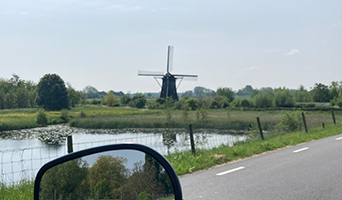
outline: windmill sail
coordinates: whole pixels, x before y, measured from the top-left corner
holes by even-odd
[[[157,72],[144,72],[140,71],[138,72],[138,76],[153,76],[156,80],[158,77],[162,77],[161,91],[160,96],[162,98],[166,98],[171,96],[174,100],[178,100],[176,81],[178,79],[183,80],[184,78],[191,79],[197,79],[198,76],[196,75],[175,74],[171,74],[170,71],[172,71],[173,65],[173,50],[174,50],[173,46],[168,46],[167,61],[167,69],[166,74],[161,73]]]

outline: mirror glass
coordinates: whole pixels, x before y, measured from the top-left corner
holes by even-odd
[[[40,186],[39,199],[50,200],[61,200],[96,199],[107,200],[111,199],[134,200],[174,199],[174,192],[170,178],[163,167],[153,157],[138,150],[113,150],[86,156],[57,165],[51,168],[45,172],[41,180]]]

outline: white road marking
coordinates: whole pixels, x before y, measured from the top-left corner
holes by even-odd
[[[342,140],[342,137],[338,138],[336,138],[336,141],[341,140]]]
[[[233,169],[223,172],[216,174],[218,176],[224,175],[230,173],[240,170],[246,168],[244,167],[240,167]]]
[[[308,148],[310,147],[307,147],[293,151],[293,153],[297,153],[302,151],[310,149]]]

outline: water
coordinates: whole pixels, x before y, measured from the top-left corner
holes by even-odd
[[[60,126],[50,126],[46,128],[33,129],[2,133],[0,135],[4,139],[0,139],[0,182],[9,183],[16,182],[25,179],[33,179],[41,166],[51,160],[67,154],[65,140],[65,136],[72,135],[73,139],[73,147],[74,151],[104,145],[128,142],[143,144],[152,148],[164,155],[170,152],[186,150],[190,150],[190,143],[188,130],[182,129],[143,129],[109,130],[90,130],[78,129],[58,125]],[[199,129],[194,131],[195,147],[209,149],[219,146],[223,144],[230,145],[237,141],[245,140],[246,136],[244,132],[234,132],[234,136],[232,131],[212,130]]]

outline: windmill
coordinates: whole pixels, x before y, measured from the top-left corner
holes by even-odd
[[[172,71],[173,51],[173,46],[168,46],[167,63],[167,69],[166,74],[160,73],[147,72],[143,72],[139,71],[137,76],[150,76],[154,77],[158,84],[160,85],[161,89],[160,97],[162,98],[166,98],[172,96],[173,100],[178,100],[177,89],[176,84],[176,80],[179,79],[180,81],[178,85],[178,88],[182,80],[186,78],[189,79],[195,79],[199,76],[195,75],[174,74],[169,73]],[[156,80],[160,78],[162,79],[162,84],[160,84],[158,80]]]

